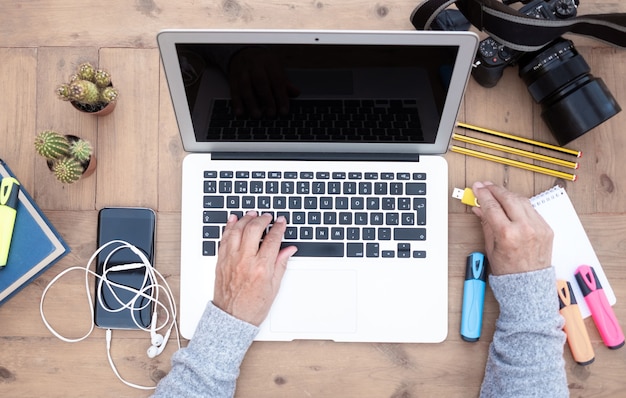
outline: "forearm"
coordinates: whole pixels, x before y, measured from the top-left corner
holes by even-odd
[[[496,323],[496,329],[490,349],[483,384],[481,390],[481,397],[563,397],[569,396],[563,358],[563,348],[566,336],[562,330],[563,320],[559,313],[554,269],[548,268],[543,270],[519,274],[496,276],[490,276],[490,286],[500,306],[500,314]]]
[[[209,303],[193,337],[188,346],[175,353],[172,358],[172,368],[168,375],[157,386],[155,397],[169,397],[174,396],[183,397],[233,397],[241,363],[258,330],[255,326],[239,320],[231,316]]]

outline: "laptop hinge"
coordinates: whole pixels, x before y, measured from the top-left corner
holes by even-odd
[[[269,152],[211,152],[211,158],[215,160],[291,160],[320,161],[412,161],[414,162],[419,161],[419,154],[413,154],[367,153],[313,153],[293,152],[289,153]]]

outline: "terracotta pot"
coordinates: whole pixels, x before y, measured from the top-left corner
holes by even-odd
[[[83,171],[81,178],[85,178],[91,176],[95,172],[97,165],[96,155],[92,153],[92,154],[88,160],[84,162],[81,162],[81,164]],[[76,141],[80,139],[80,137],[73,135],[65,135],[71,143]],[[53,171],[53,160],[47,160],[47,165],[50,171]]]
[[[104,107],[96,105],[91,105],[79,103],[75,101],[70,101],[74,108],[82,112],[88,113],[97,116],[104,116],[110,114],[115,108],[117,101],[114,101],[107,104]]]

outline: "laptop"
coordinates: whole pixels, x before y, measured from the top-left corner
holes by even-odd
[[[183,162],[181,226],[180,326],[183,337],[191,339],[208,301],[212,300],[219,240],[228,214],[242,215],[249,210],[286,216],[288,223],[282,246],[295,245],[300,249],[290,261],[278,295],[256,338],[273,342],[307,339],[359,342],[442,342],[448,332],[448,168],[443,155],[447,150],[477,46],[477,35],[466,32],[395,31],[212,30],[165,30],[158,34],[158,43],[184,148],[189,152]]]

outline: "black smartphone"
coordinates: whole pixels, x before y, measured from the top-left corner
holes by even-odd
[[[152,209],[131,207],[109,207],[100,210],[98,218],[98,247],[115,240],[125,241],[135,246],[144,253],[151,265],[154,260],[156,214]],[[132,309],[124,308],[115,297],[116,294],[123,303],[132,300],[135,294],[122,288],[100,284],[100,278],[96,278],[94,321],[96,326],[109,329],[138,329],[137,324],[147,328],[151,324],[152,310],[152,304],[148,298],[142,298],[135,301]],[[114,243],[102,250],[97,256],[96,273],[101,276],[104,270],[116,266],[135,263],[142,264],[141,258],[129,248],[119,248],[123,244]],[[144,279],[146,269],[142,266],[138,268],[119,271],[114,271],[107,273],[107,279],[118,284],[140,290],[146,286]],[[101,290],[102,301],[98,299],[98,290]],[[151,290],[146,290],[146,295],[151,295]]]

